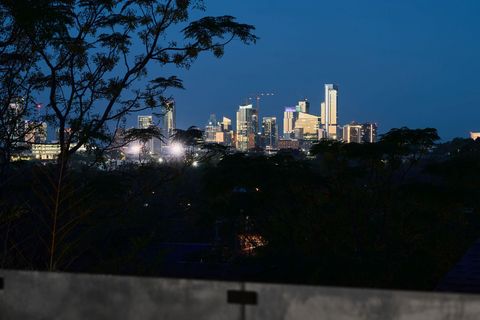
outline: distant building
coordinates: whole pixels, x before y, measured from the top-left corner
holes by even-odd
[[[221,131],[225,132],[229,132],[232,131],[232,123],[231,119],[227,118],[228,117],[223,117],[221,124],[220,122],[221,127]]]
[[[220,126],[221,130],[220,135],[218,132],[217,135],[216,142],[223,145],[228,146],[233,146],[234,144],[234,133],[232,129],[232,120],[226,117],[223,117],[222,122],[220,122]]]
[[[308,114],[310,110],[310,102],[306,99],[298,102],[298,111],[301,112],[306,113]]]
[[[375,143],[377,140],[377,124],[373,123],[366,123],[362,124],[362,142],[367,143]]]
[[[241,151],[246,151],[254,148],[257,146],[258,134],[258,113],[257,109],[253,108],[252,104],[247,105],[243,105],[239,106],[239,109],[236,114],[237,126],[236,144],[236,148]]]
[[[295,122],[298,117],[298,113],[296,108],[294,107],[286,107],[284,111],[283,130],[283,138],[286,139],[290,138],[293,136],[295,127]]]
[[[327,138],[330,139],[337,140],[338,138],[338,86],[331,84],[325,84],[325,101],[321,105],[321,124],[325,130]]]
[[[317,116],[302,112],[299,112],[296,120],[295,121],[294,130],[296,139],[311,140],[319,140],[320,118]],[[302,134],[300,138],[297,133],[298,129],[301,129]]]
[[[205,133],[204,135],[206,143],[215,143],[227,146],[232,146],[233,135],[233,131],[231,129],[231,121],[229,118],[223,117],[222,122],[218,122],[214,114],[212,114],[209,119],[208,123],[205,128]]]
[[[279,139],[278,144],[278,149],[282,150],[283,149],[292,149],[296,150],[300,149],[300,141],[296,139]]]
[[[49,143],[47,144],[32,144],[32,154],[35,159],[40,160],[55,160],[57,159],[59,154],[60,154],[60,144],[56,143]],[[83,145],[78,151],[78,152],[82,152],[86,151],[86,149]],[[73,144],[70,146],[73,147]]]
[[[164,140],[164,144],[169,145],[175,132],[176,126],[176,108],[175,101],[171,99],[163,109],[162,112],[163,112],[162,119],[162,133]]]
[[[344,125],[343,130],[343,141],[347,143],[372,143],[376,142],[377,132],[377,125],[373,123],[367,123],[361,124],[354,122]]]
[[[304,129],[300,127],[299,127],[294,129],[294,133],[293,135],[294,139],[301,140],[305,139],[304,138]]]
[[[221,131],[221,128],[219,123],[217,123],[217,122],[215,114],[211,114],[208,122],[205,128],[205,132],[204,134],[206,143],[215,143],[216,141],[216,137],[217,133]]]
[[[137,118],[137,128],[140,129],[146,129],[151,127],[152,125],[153,127],[153,117],[150,115],[139,115]]]
[[[41,122],[27,120],[24,122],[25,128],[24,142],[31,144],[34,143],[45,143],[47,139],[47,123],[45,122]]]
[[[263,147],[267,150],[272,150],[277,149],[278,145],[278,129],[276,117],[263,117],[262,124],[262,131]]]
[[[352,122],[352,123],[344,125],[343,128],[343,141],[347,143],[361,143],[363,142],[362,137],[362,125],[354,122]]]
[[[147,129],[153,126],[154,126],[153,119],[154,118],[150,115],[139,115],[137,118],[138,121],[137,126],[138,129]],[[144,146],[148,150],[144,150],[149,153],[153,153],[154,151],[154,139],[153,137],[146,142]]]
[[[480,137],[480,132],[470,132],[470,138],[473,140],[479,139]]]

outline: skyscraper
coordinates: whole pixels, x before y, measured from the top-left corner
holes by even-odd
[[[347,143],[372,143],[376,142],[377,130],[377,125],[374,123],[367,123],[361,124],[354,122],[343,126],[343,141]]]
[[[292,137],[294,130],[295,126],[295,122],[298,117],[298,113],[296,108],[294,107],[286,107],[284,112],[283,129],[283,138],[287,139]]]
[[[276,117],[263,117],[262,122],[262,130],[263,146],[264,146],[266,150],[270,150],[277,149],[278,143],[278,128],[277,124]]]
[[[167,145],[169,145],[173,135],[174,135],[176,127],[176,110],[175,101],[171,100],[167,102],[167,106],[163,109],[162,123],[163,121],[162,128],[162,135],[164,136],[164,140]]]
[[[152,116],[144,115],[139,115],[137,118],[138,122],[137,127],[139,129],[146,129],[152,126],[153,124],[153,118]]]
[[[46,122],[42,122],[26,120],[24,123],[25,125],[25,131],[24,138],[25,142],[30,143],[45,143],[47,139],[47,124]]]
[[[343,141],[347,143],[361,143],[363,142],[362,137],[362,130],[363,126],[357,123],[353,122],[352,123],[344,125],[343,128]]]
[[[298,102],[298,111],[301,112],[305,113],[309,113],[310,106],[310,102],[306,99]]]
[[[217,122],[215,114],[211,114],[208,122],[205,128],[205,142],[210,143],[215,143],[216,141],[216,133],[221,131],[220,125]]]
[[[337,139],[338,111],[338,86],[331,84],[325,84],[325,102],[321,106],[321,123],[325,130],[327,138],[335,140]]]
[[[149,115],[139,115],[137,119],[138,119],[138,123],[137,125],[138,129],[147,129],[153,126],[153,117]],[[152,137],[149,141],[145,143],[145,146],[150,154],[154,152],[154,138]]]
[[[253,148],[257,145],[258,121],[258,114],[257,109],[253,108],[252,104],[247,105],[240,105],[238,110],[236,114],[237,125],[237,129],[236,148],[242,151],[246,151]]]
[[[230,132],[232,130],[232,126],[231,119],[227,118],[228,117],[223,117],[223,119],[221,123],[220,122],[221,128],[221,130],[225,132]]]
[[[296,139],[312,140],[318,140],[318,131],[320,127],[320,120],[318,116],[302,112],[299,112],[297,118],[295,122],[294,129],[301,129],[302,135],[301,139],[297,133]]]
[[[362,142],[367,143],[375,143],[377,139],[377,124],[375,123],[366,123],[362,124]]]

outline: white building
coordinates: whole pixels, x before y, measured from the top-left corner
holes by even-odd
[[[331,84],[325,84],[325,102],[321,104],[321,123],[326,132],[327,138],[335,140],[338,138],[338,86]]]
[[[257,145],[258,125],[258,114],[257,109],[253,108],[252,104],[247,105],[243,105],[239,106],[239,109],[236,114],[237,125],[236,148],[242,151],[246,151],[253,148]]]

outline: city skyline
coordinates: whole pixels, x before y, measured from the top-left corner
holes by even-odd
[[[352,121],[381,123],[380,134],[392,128],[406,126],[413,128],[426,127],[437,127],[443,141],[456,137],[468,137],[469,131],[480,131],[480,89],[476,83],[475,76],[480,65],[476,58],[480,52],[480,44],[474,39],[479,27],[474,13],[480,9],[480,3],[471,1],[456,3],[445,1],[407,1],[397,2],[371,1],[373,5],[366,5],[350,0],[335,3],[309,0],[302,0],[299,6],[292,8],[285,0],[276,1],[274,7],[269,1],[259,2],[248,1],[228,3],[215,0],[207,3],[207,14],[230,14],[255,25],[260,39],[255,46],[244,47],[233,43],[220,61],[210,57],[202,57],[187,71],[179,73],[187,90],[171,92],[178,104],[178,126],[183,129],[193,124],[202,127],[209,113],[224,114],[230,118],[235,118],[235,106],[245,102],[245,98],[257,92],[274,92],[275,96],[262,99],[260,115],[283,118],[283,108],[305,98],[309,99],[313,110],[318,109],[323,99],[323,83],[337,83],[342,90],[339,118],[344,124]],[[321,38],[312,30],[326,30]],[[458,110],[452,116],[451,109]],[[271,18],[264,20],[265,14]]]

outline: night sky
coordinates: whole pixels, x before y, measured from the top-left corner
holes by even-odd
[[[379,123],[380,133],[395,127],[437,127],[443,139],[467,136],[470,130],[480,130],[480,1],[476,0],[337,0],[333,1],[313,0],[206,0],[207,10],[204,15],[233,15],[241,22],[255,25],[257,35],[261,38],[257,45],[245,46],[238,43],[229,46],[224,57],[219,60],[207,55],[196,61],[189,70],[177,73],[183,78],[187,90],[173,92],[177,101],[177,126],[183,128],[191,125],[204,126],[210,113],[235,119],[235,111],[246,98],[260,92],[274,92],[276,96],[265,98],[261,104],[261,116],[277,116],[282,123],[284,106],[294,106],[299,99],[308,98],[311,102],[312,113],[319,114],[325,83],[337,83],[340,89],[339,123],[371,121]]]

